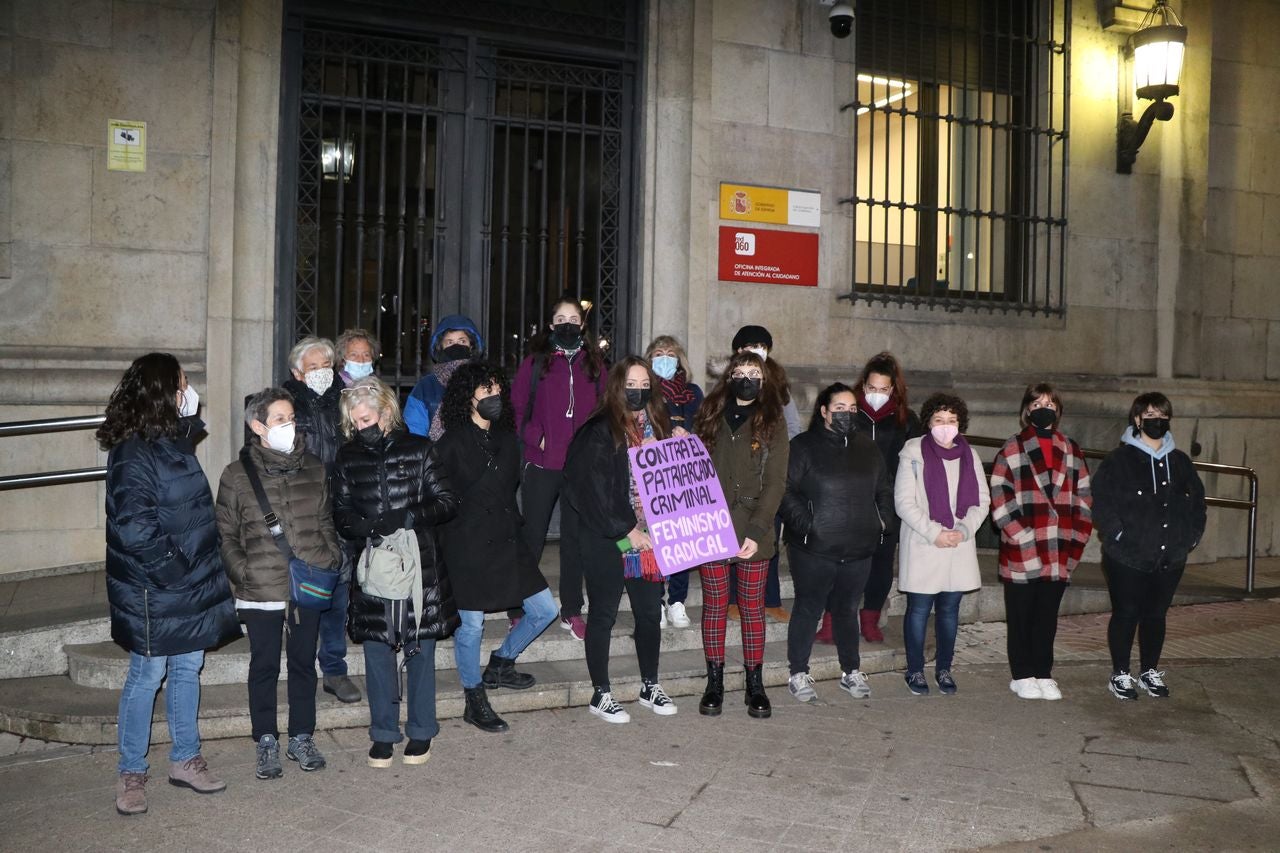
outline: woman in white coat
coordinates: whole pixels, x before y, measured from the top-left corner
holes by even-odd
[[[935,610],[936,646],[935,677],[939,691],[949,696],[958,690],[951,673],[962,596],[981,587],[975,540],[976,532],[987,516],[991,498],[981,459],[960,434],[969,427],[966,402],[955,396],[936,393],[924,402],[920,415],[927,434],[907,441],[899,455],[900,460],[895,483],[895,507],[902,524],[900,541],[898,589],[908,597],[904,626],[907,661],[906,685],[914,695],[928,695],[929,689],[924,673],[924,644],[930,610]]]

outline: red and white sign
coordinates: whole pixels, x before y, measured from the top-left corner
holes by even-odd
[[[819,235],[814,233],[721,226],[719,230],[719,253],[718,276],[720,281],[818,286]]]

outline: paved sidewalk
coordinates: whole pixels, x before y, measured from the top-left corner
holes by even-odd
[[[776,712],[770,721],[751,720],[733,693],[721,718],[700,718],[693,698],[682,699],[678,716],[662,719],[632,704],[632,724],[609,727],[579,708],[510,715],[511,734],[485,735],[459,721],[446,721],[426,767],[373,770],[363,764],[368,743],[364,730],[321,732],[318,740],[331,761],[326,771],[305,775],[288,761],[282,781],[256,782],[249,739],[206,742],[209,763],[231,783],[224,794],[203,797],[164,784],[164,750],[154,750],[150,814],[130,819],[114,814],[114,750],[23,744],[0,762],[0,805],[5,816],[0,845],[4,850],[273,850],[689,850],[929,850],[1011,845],[1010,849],[1202,849],[1205,838],[1217,849],[1273,849],[1280,830],[1274,783],[1280,763],[1276,708],[1280,669],[1274,644],[1253,660],[1168,660],[1171,701],[1118,702],[1106,692],[1103,661],[1071,661],[1058,667],[1064,702],[1024,702],[1011,695],[1004,663],[957,663],[958,697],[911,697],[896,673],[872,677],[873,699],[854,702],[831,682],[819,683],[820,707],[799,706],[781,689],[771,690]],[[1175,611],[1177,619],[1206,617]]]

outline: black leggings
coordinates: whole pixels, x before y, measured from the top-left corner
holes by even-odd
[[[1103,568],[1112,605],[1112,615],[1108,628],[1108,640],[1114,673],[1130,672],[1130,659],[1135,630],[1139,640],[1141,672],[1157,669],[1165,637],[1167,612],[1185,568],[1185,560],[1160,571],[1143,571],[1124,565],[1104,555]]]
[[[899,537],[895,535],[886,535],[884,541],[878,545],[871,558],[871,568],[862,599],[861,609],[877,612],[883,610],[893,583],[893,572]]]
[[[561,539],[562,552],[578,565],[585,579],[590,606],[586,621],[585,654],[592,685],[605,692],[610,690],[609,667],[611,637],[624,588],[630,599],[635,628],[633,638],[642,680],[653,682],[658,680],[659,659],[661,640],[660,617],[665,584],[658,582],[623,577],[622,557],[614,541],[581,528],[571,537]]]

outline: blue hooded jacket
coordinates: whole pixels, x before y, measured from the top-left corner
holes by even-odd
[[[476,325],[468,316],[460,315],[447,315],[439,321],[431,338],[429,347],[432,358],[438,363],[418,381],[408,397],[403,414],[406,426],[410,432],[424,437],[428,436],[432,419],[441,402],[448,379],[457,366],[479,356],[484,350],[483,339]],[[447,332],[457,330],[467,331],[475,342],[475,349],[469,358],[448,362],[440,362],[440,340]]]

